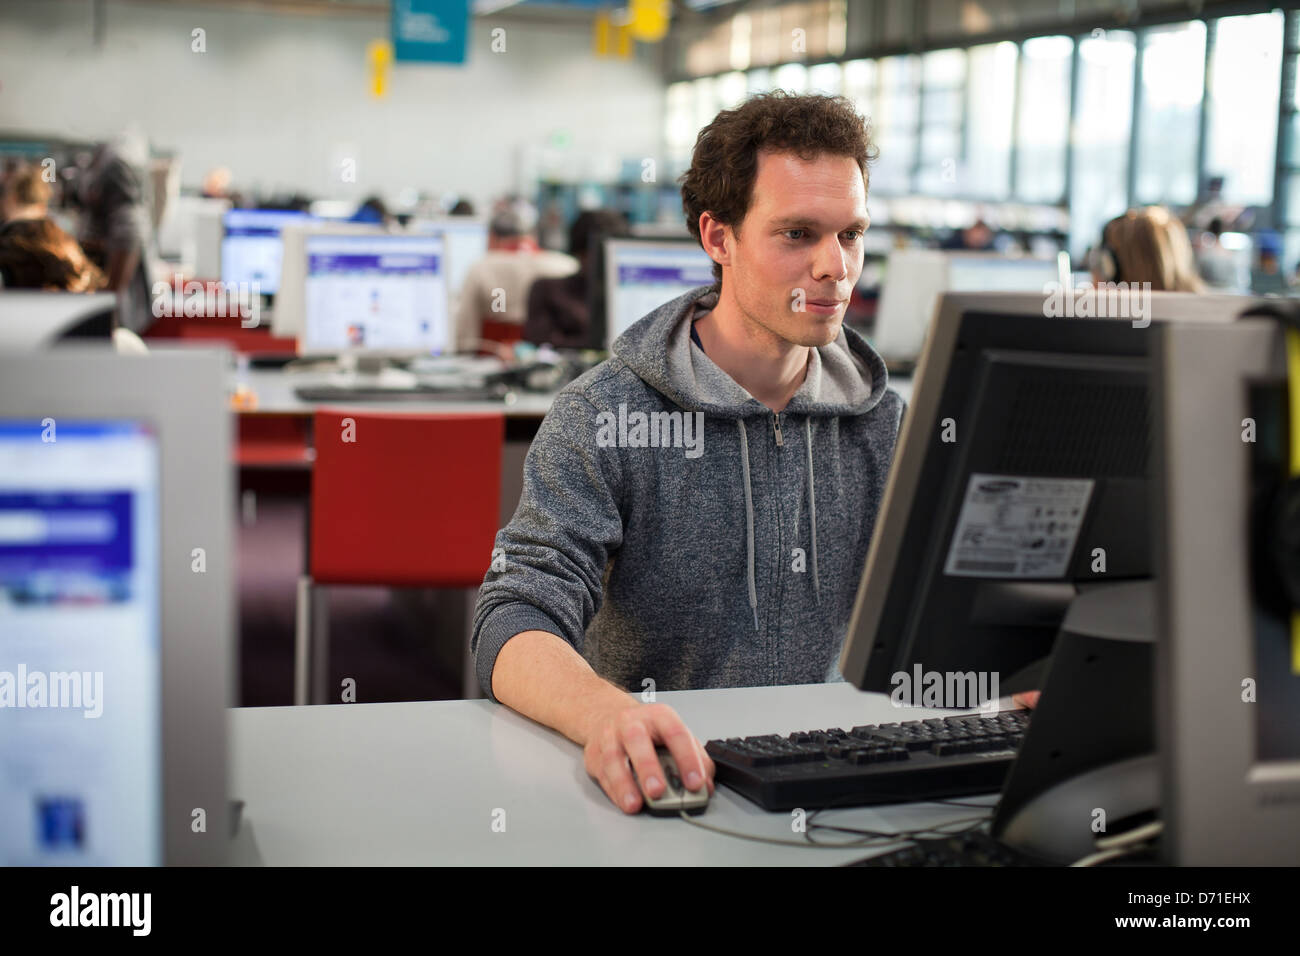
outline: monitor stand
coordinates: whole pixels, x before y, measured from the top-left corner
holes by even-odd
[[[1068,864],[1096,852],[1096,838],[1115,835],[1155,819],[1159,803],[1154,731],[1154,581],[1144,580],[1099,586],[1082,593],[1071,603],[1054,646],[1040,700],[993,817],[992,834],[1008,846],[1048,863]]]

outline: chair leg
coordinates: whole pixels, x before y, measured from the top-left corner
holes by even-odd
[[[470,649],[470,642],[473,632],[474,614],[479,594],[479,588],[466,590],[465,625],[461,647],[463,660],[462,683],[462,695],[464,699],[478,699],[484,697],[477,676],[474,657]]]
[[[311,672],[311,650],[313,581],[309,576],[303,575],[298,578],[296,605],[293,692],[293,704],[299,706],[308,704],[309,675]]]
[[[330,655],[329,638],[330,632],[329,589],[315,584],[312,589],[311,664],[309,673],[310,685],[310,702],[315,704],[336,703],[340,701],[337,695],[332,695],[329,686],[329,659]]]

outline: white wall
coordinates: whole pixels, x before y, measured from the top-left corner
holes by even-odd
[[[102,46],[93,44],[88,0],[3,0],[0,4],[0,131],[104,139],[136,123],[155,148],[178,150],[183,159],[182,185],[195,187],[209,167],[227,165],[240,188],[298,190],[325,197],[351,198],[378,192],[391,202],[403,188],[467,194],[480,205],[507,189],[531,188],[530,175],[550,160],[579,173],[616,172],[621,158],[659,157],[665,93],[655,49],[642,49],[630,60],[599,59],[593,56],[590,21],[546,23],[501,14],[472,20],[466,65],[392,65],[386,99],[371,98],[367,43],[388,36],[388,16],[267,13],[240,7],[109,0]],[[550,159],[544,148],[554,130],[571,132],[571,147]],[[341,182],[341,158],[356,158],[356,186]],[[491,29],[505,27],[506,53],[491,52]],[[206,53],[191,52],[191,30],[206,30]]]

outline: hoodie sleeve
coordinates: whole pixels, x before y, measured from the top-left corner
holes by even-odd
[[[561,393],[542,423],[526,457],[520,503],[510,523],[496,535],[492,564],[482,585],[475,612],[471,648],[480,685],[486,696],[496,702],[490,685],[499,650],[515,635],[531,629],[557,634],[581,654],[587,626],[600,606],[607,559],[622,545],[623,526],[621,514],[622,472],[616,449],[597,445],[597,409],[579,391]]]

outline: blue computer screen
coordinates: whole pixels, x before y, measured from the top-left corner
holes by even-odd
[[[157,436],[146,423],[48,420],[0,422],[0,865],[154,865],[162,862],[161,690],[159,548],[159,453]]]
[[[305,213],[271,210],[234,209],[224,213],[224,235],[221,248],[221,277],[223,282],[255,284],[257,293],[274,295],[279,289],[283,251],[281,231],[285,225],[313,223],[317,220]]]

